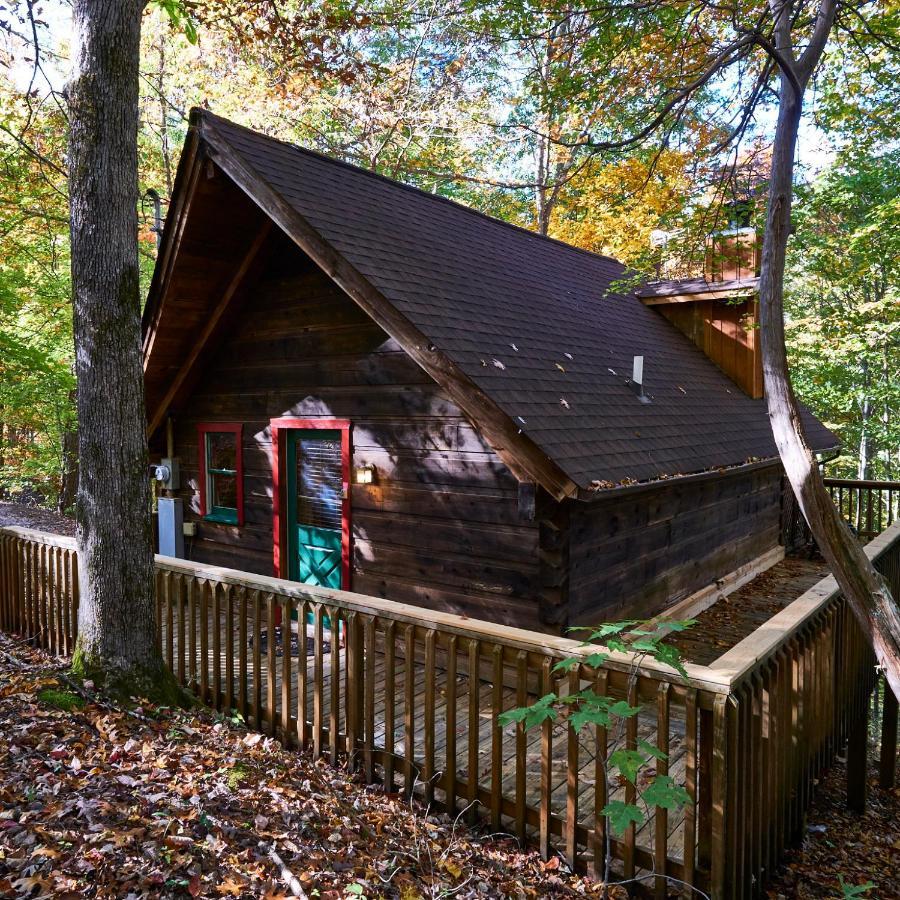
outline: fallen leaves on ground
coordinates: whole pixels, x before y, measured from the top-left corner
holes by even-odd
[[[598,883],[569,874],[560,862],[543,863],[535,852],[522,851],[513,839],[480,835],[441,815],[426,815],[425,808],[356,782],[351,775],[206,711],[184,712],[145,707],[133,714],[100,702],[67,703],[59,664],[43,654],[0,634],[0,897],[195,898],[257,897],[272,900],[294,896],[269,852],[274,850],[309,898],[396,897],[406,900],[435,897],[567,897],[600,895]]]
[[[30,528],[48,532],[71,536],[75,534],[75,523],[73,518],[59,515],[41,507],[5,501],[0,501],[0,526],[16,526]]]
[[[870,741],[868,761],[869,785],[866,812],[861,815],[849,810],[846,803],[846,765],[840,757],[821,780],[807,816],[807,831],[799,848],[789,852],[769,889],[769,898],[841,898],[840,877],[849,885],[873,884],[873,888],[859,896],[876,900],[898,900],[900,896],[900,787],[885,791],[878,786],[878,764],[877,741]]]

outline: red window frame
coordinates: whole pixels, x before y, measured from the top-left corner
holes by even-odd
[[[286,431],[291,430],[331,430],[341,432],[343,494],[341,507],[342,515],[341,551],[342,555],[341,590],[349,590],[351,575],[351,510],[350,493],[351,443],[351,421],[342,419],[277,417],[270,420],[270,431],[272,444],[273,524],[273,562],[275,576],[287,579],[289,575],[289,561],[286,553],[281,550],[287,546],[287,517],[281,515],[281,485],[285,483]]]
[[[204,517],[208,516],[207,503],[207,458],[206,437],[207,433],[234,433],[236,437],[236,458],[235,462],[236,476],[237,527],[242,527],[244,523],[243,466],[243,423],[202,423],[197,426],[198,436],[198,453],[200,496],[200,514]]]

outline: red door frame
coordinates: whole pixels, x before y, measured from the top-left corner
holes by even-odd
[[[351,421],[344,419],[333,419],[280,417],[269,420],[272,444],[273,524],[273,559],[275,576],[285,578],[289,577],[289,562],[287,558],[287,518],[280,515],[281,497],[281,486],[285,480],[286,431],[291,430],[324,430],[341,431],[343,497],[342,502],[342,551],[341,586],[343,590],[350,590],[351,566],[351,514],[350,491],[351,441]]]

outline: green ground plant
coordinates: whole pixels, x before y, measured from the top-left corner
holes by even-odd
[[[74,692],[64,689],[47,687],[38,692],[37,699],[43,704],[65,712],[70,712],[84,708],[86,704],[84,699]]]

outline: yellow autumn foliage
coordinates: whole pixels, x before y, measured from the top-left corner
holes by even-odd
[[[627,264],[633,264],[646,255],[652,230],[670,226],[673,217],[684,208],[691,187],[687,169],[690,161],[687,153],[669,150],[662,153],[655,159],[632,158],[607,165],[598,160],[591,160],[581,168],[560,192],[556,213],[551,224],[550,235],[584,249],[612,256]]]

